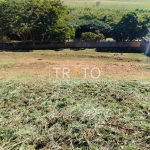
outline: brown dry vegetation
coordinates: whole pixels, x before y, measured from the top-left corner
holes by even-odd
[[[26,79],[24,80],[31,79],[40,78],[45,79],[49,78],[50,79],[55,77],[55,71],[52,67],[61,67],[59,68],[67,67],[74,71],[78,68],[85,67],[90,67],[88,68],[97,67],[101,70],[101,75],[99,79],[105,79],[109,78],[116,79],[149,79],[150,75],[150,63],[148,58],[142,54],[130,54],[126,54],[102,53],[97,53],[92,50],[86,50],[77,52],[73,51],[66,50],[57,52],[53,51],[42,52],[32,52],[26,53],[20,52],[16,53],[10,52],[0,52],[0,58],[1,62],[0,63],[0,80],[17,79]],[[71,74],[70,76],[80,78],[84,76],[81,72],[74,72],[74,76]],[[60,74],[59,75],[60,79],[62,76],[62,70],[59,70]]]

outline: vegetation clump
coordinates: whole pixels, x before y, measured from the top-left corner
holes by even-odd
[[[86,33],[82,33],[81,38],[82,41],[87,42],[99,42],[101,40],[105,39],[104,35],[100,33],[96,34],[91,32],[84,32]]]
[[[118,41],[129,40],[133,40],[148,35],[150,26],[149,22],[150,20],[150,12],[147,10],[138,10],[140,9],[132,10],[115,10],[99,8],[91,7],[69,7],[65,5],[59,0],[23,0],[25,1],[17,0],[5,0],[0,2],[0,35],[3,42],[7,41],[6,37],[11,40],[32,41],[53,41],[64,42],[70,39],[81,39],[82,33],[89,32],[95,33],[97,31],[105,36],[105,38],[113,38]]]
[[[72,81],[65,81],[53,83],[48,83],[38,82],[34,84],[30,83],[22,83],[6,82],[0,84],[0,130],[0,149],[12,149],[14,150],[21,149],[86,149],[98,150],[99,149],[112,149],[116,150],[121,149],[149,149],[150,120],[149,116],[150,108],[149,97],[150,99],[150,86],[149,82],[129,81],[110,81],[101,81],[97,82],[93,81],[80,81],[76,82]]]
[[[123,16],[119,23],[115,26],[112,32],[113,33],[112,36],[115,40],[120,41],[124,40],[128,40],[132,41],[131,40],[144,37],[149,31],[147,25],[146,27],[146,23],[144,21],[140,20],[139,19],[136,13],[134,12],[130,12],[132,13],[129,13]]]
[[[64,41],[73,37],[74,35],[74,31],[72,27],[66,22],[65,18],[67,15],[67,7],[63,5],[61,1],[59,0],[56,1],[52,0],[23,0],[25,1],[17,0],[7,0],[9,1],[4,1],[0,3],[0,33],[2,33],[6,35],[12,40],[20,40],[25,41],[29,40],[36,41],[38,40],[43,41],[56,40],[60,41]]]

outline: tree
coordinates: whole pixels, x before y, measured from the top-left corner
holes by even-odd
[[[52,28],[51,28],[49,32],[51,36],[50,38],[57,41],[65,43],[65,41],[70,39],[74,38],[74,30],[71,26],[67,24],[68,23],[64,21],[66,20],[58,20],[57,24]]]
[[[33,16],[37,17],[36,18],[34,23],[35,25],[33,32],[34,39],[41,40],[47,40],[51,39],[50,35],[52,34],[48,31],[52,31],[51,28],[54,28],[55,25],[57,25],[57,21],[66,13],[66,8],[59,0],[55,1],[51,0],[45,0],[38,2],[37,0],[36,4],[36,8],[33,12]]]
[[[84,21],[80,20],[80,24],[78,28],[76,30],[76,38],[81,38],[82,31],[83,32],[91,32],[95,33],[96,29],[97,30],[101,33],[106,37],[110,37],[111,35],[111,31],[112,29],[110,25],[101,21],[97,20],[98,19],[95,19],[91,20],[87,20],[89,21],[82,20]]]
[[[112,32],[112,34],[113,38],[117,41],[128,40],[132,40],[138,38],[140,38],[148,33],[148,29],[145,23],[141,20],[140,21],[136,13],[134,12],[130,12],[130,13],[123,15],[122,19],[120,21],[114,28]]]
[[[19,0],[11,0],[13,1],[7,0],[9,1],[4,1],[0,6],[0,25],[1,29],[0,30],[6,34],[11,38],[17,38],[17,37],[21,39],[21,40],[25,40],[27,39],[29,34],[32,27],[31,20],[30,16],[32,15],[31,13],[32,7],[33,9],[32,1],[26,1],[26,3],[23,2]],[[5,26],[3,25],[4,23],[5,25]]]
[[[38,40],[47,41],[53,39],[51,38],[59,39],[63,40],[67,38],[72,37],[73,32],[74,32],[69,24],[65,21],[63,17],[67,15],[67,7],[63,5],[61,1],[59,0],[23,0],[25,1],[17,0],[8,0],[0,3],[0,33],[4,33],[5,34],[12,39],[16,39],[18,40],[20,39],[24,41],[29,40]],[[60,20],[64,20],[64,23],[61,25],[59,25]],[[58,32],[54,33],[53,29]],[[54,37],[54,35],[58,36],[60,37]]]
[[[140,16],[138,20],[140,21],[138,21],[137,32],[137,37],[141,38],[146,36],[148,34],[149,30],[150,24],[149,25],[150,18],[145,18],[141,16],[141,18]]]

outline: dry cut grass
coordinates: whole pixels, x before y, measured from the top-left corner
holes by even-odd
[[[0,150],[68,150],[98,150],[102,149],[109,150],[138,150],[136,149],[146,150],[150,149],[150,68],[150,59],[142,54],[130,54],[108,53],[97,53],[91,50],[79,51],[72,51],[67,50],[56,52],[52,51],[23,53],[1,52],[0,57],[0,124]],[[77,76],[72,79],[64,79],[54,80],[54,74],[49,75],[49,67],[57,66],[59,67],[68,66],[71,65],[77,68],[81,66],[93,66],[100,67],[101,71],[101,78],[97,80],[83,79],[80,74],[76,74]],[[50,78],[53,80],[48,80]]]
[[[106,80],[99,82],[83,81],[73,82],[66,81],[51,83],[42,82],[30,83],[19,83],[11,81],[2,83],[0,85],[0,149],[9,150],[16,150],[20,149],[27,150],[67,150],[65,149],[77,150],[81,149],[92,150],[106,149],[111,150],[134,150],[138,149],[145,150],[150,148],[150,82],[143,81],[117,81]]]

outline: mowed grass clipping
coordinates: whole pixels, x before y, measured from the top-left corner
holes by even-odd
[[[75,6],[84,6],[82,7],[87,6],[101,8],[116,9],[138,9],[136,8],[141,9],[149,9],[150,3],[150,1],[148,0],[135,0],[137,1],[133,0],[91,0],[93,1],[89,0],[63,0],[64,4],[74,7]],[[96,3],[99,2],[101,3],[97,6]]]
[[[125,149],[123,150],[150,149],[150,83],[147,81],[108,81],[95,82],[93,81],[88,82],[86,81],[64,81],[53,83],[40,82],[32,83],[19,83],[11,81],[7,82],[1,82],[0,87],[0,149],[9,150],[16,150],[20,149],[25,150],[71,150],[92,150],[107,149],[118,150]]]

